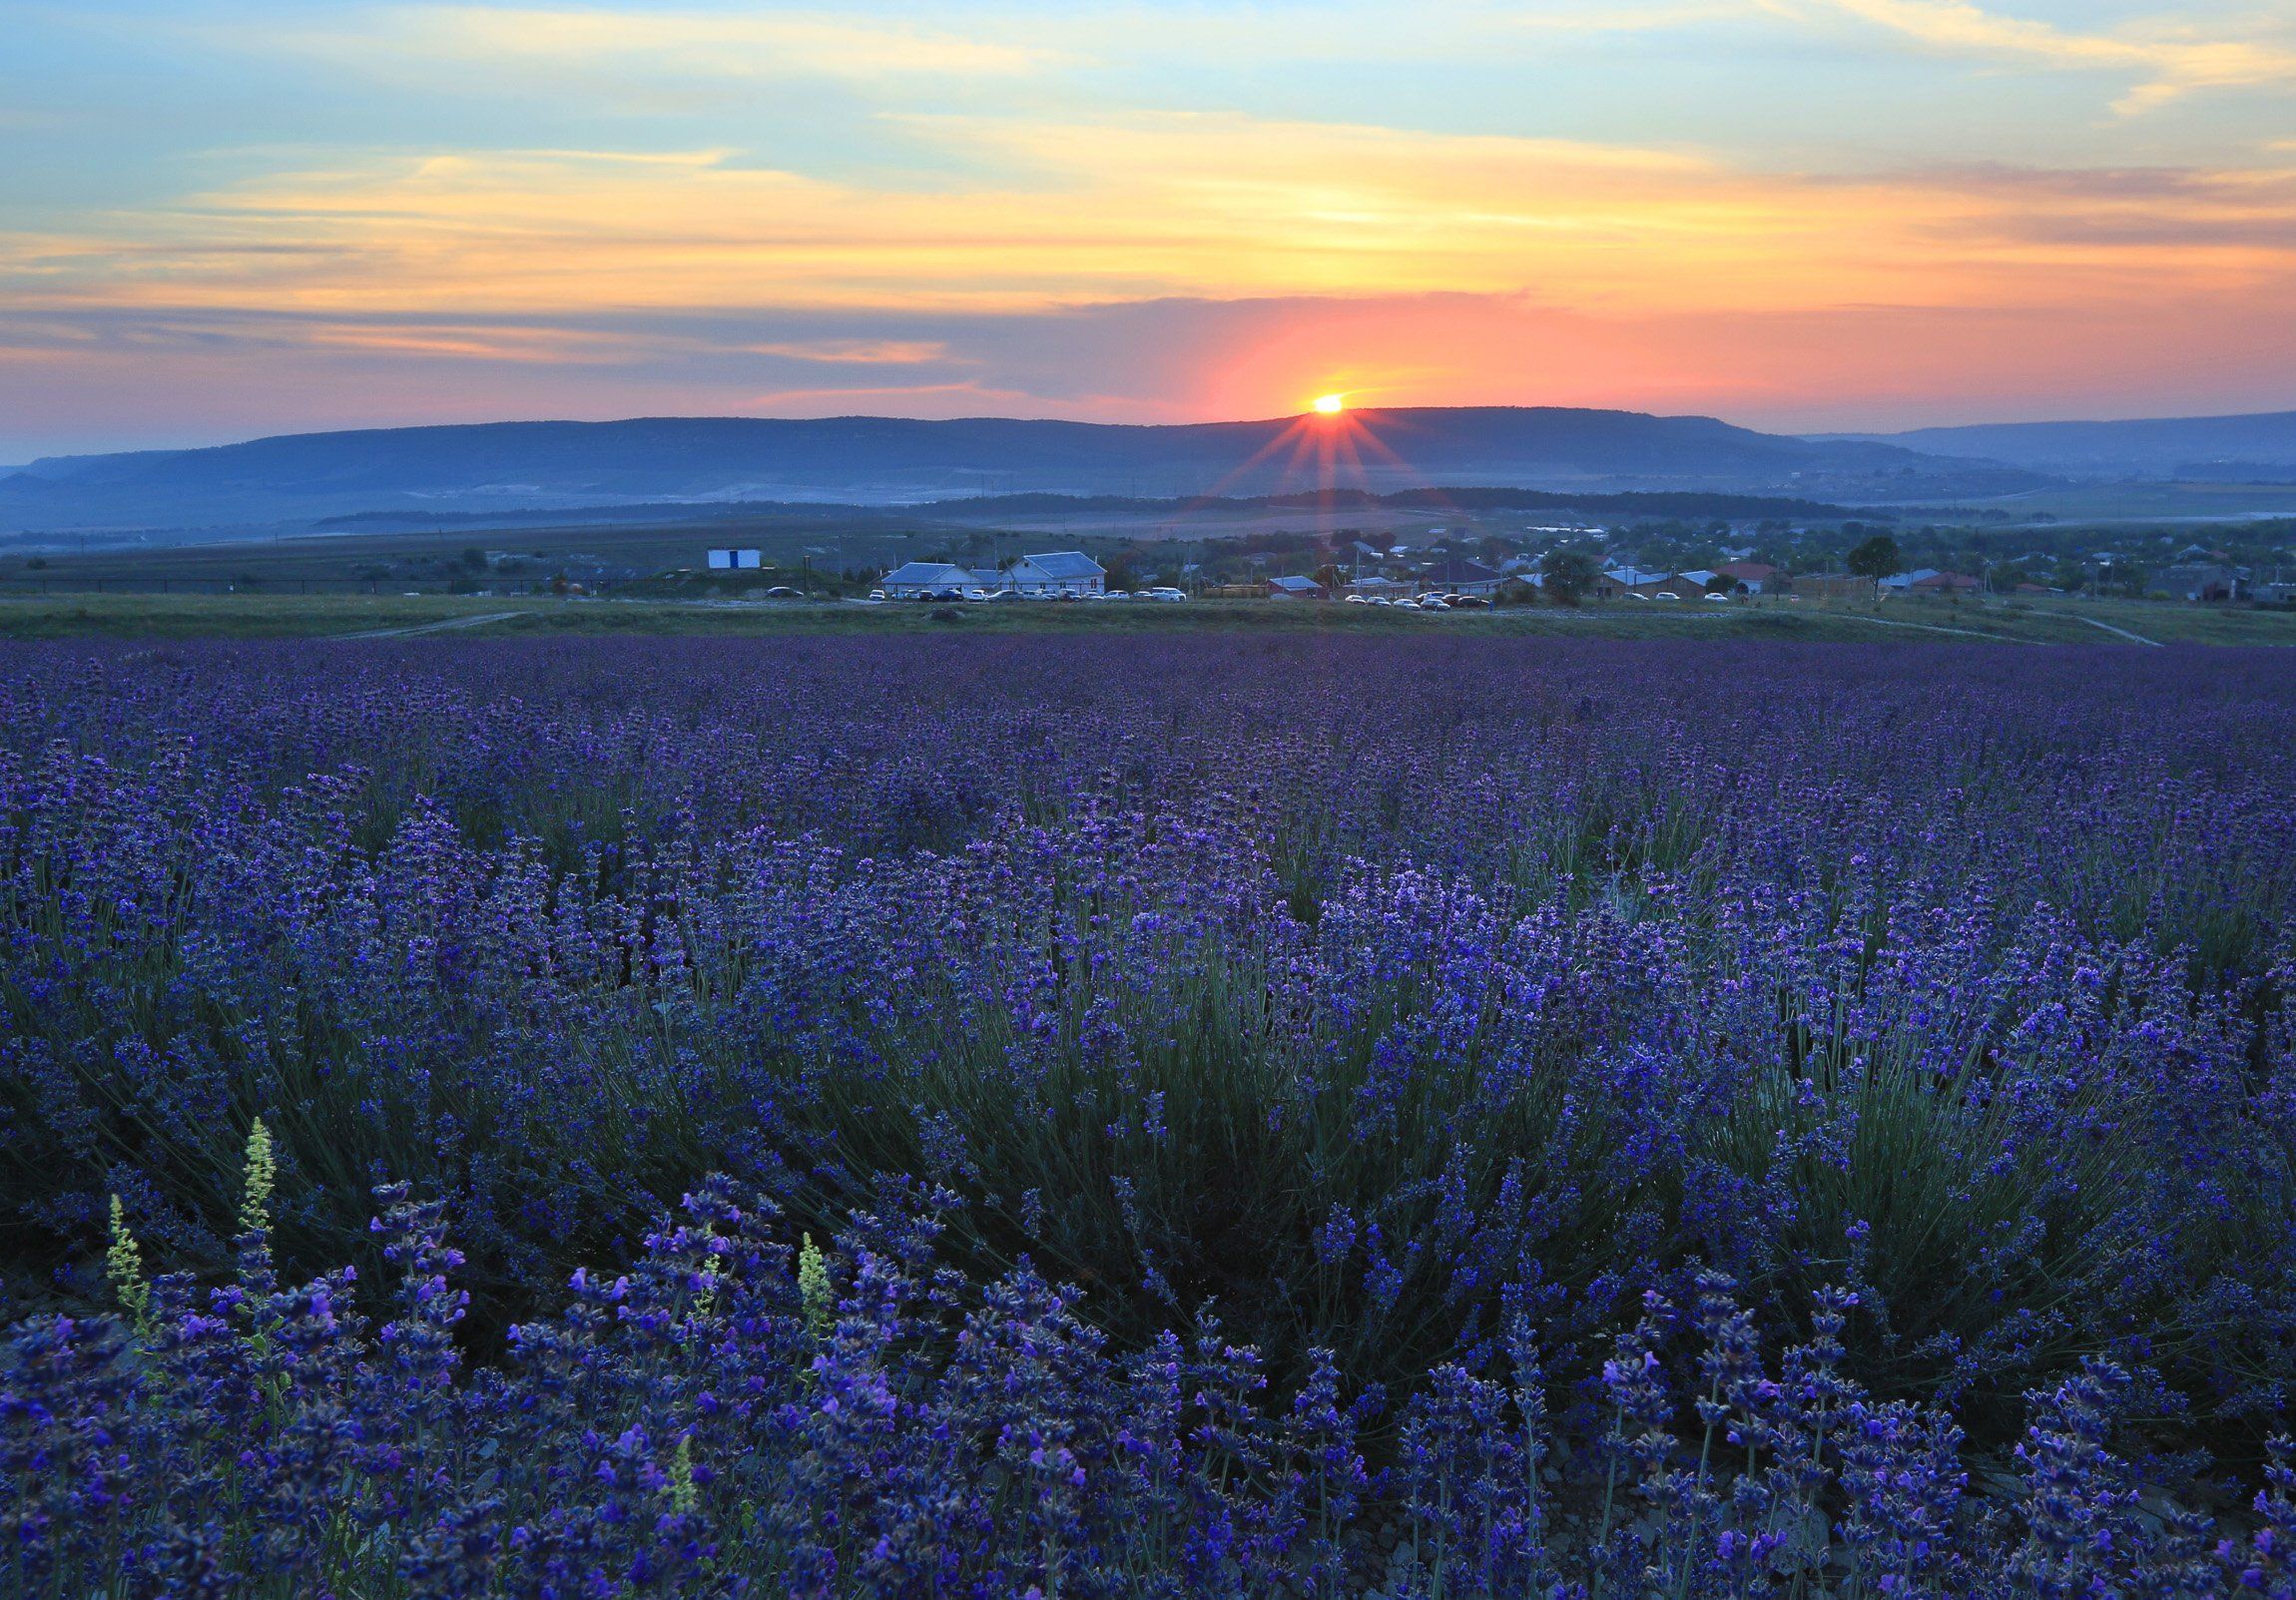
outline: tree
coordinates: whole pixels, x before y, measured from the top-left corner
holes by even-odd
[[[1886,534],[1875,534],[1853,548],[1845,559],[1851,573],[1877,580],[1891,576],[1903,568],[1901,553],[1893,538]]]
[[[1582,551],[1566,550],[1549,555],[1542,564],[1545,592],[1555,603],[1575,606],[1600,576],[1600,566],[1592,556]]]

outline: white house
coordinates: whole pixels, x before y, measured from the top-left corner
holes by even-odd
[[[1081,552],[1067,551],[1024,556],[1001,575],[1001,582],[992,581],[986,586],[1008,588],[1025,595],[1084,595],[1105,593],[1105,571],[1096,561]]]
[[[888,599],[901,600],[948,591],[962,593],[969,588],[981,586],[981,581],[965,568],[947,563],[910,561],[886,575],[879,586]]]

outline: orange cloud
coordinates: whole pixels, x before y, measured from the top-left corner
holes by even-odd
[[[862,187],[750,164],[726,152],[529,151],[365,159],[267,176],[73,236],[0,236],[0,283],[25,304],[208,305],[331,312],[556,312],[749,306],[1008,310],[1176,295],[1526,293],[1543,302],[1614,311],[1769,310],[1844,303],[1995,304],[2120,294],[2139,281],[2160,294],[2229,288],[2296,270],[2296,170],[2060,172],[1979,168],[1861,177],[1748,172],[1700,152],[1208,116],[1161,115],[1056,124],[1016,119],[914,119],[910,124],[994,176],[949,189]]]

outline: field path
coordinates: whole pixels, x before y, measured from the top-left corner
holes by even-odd
[[[1995,642],[2022,643],[2012,636],[1970,629],[1886,619],[1852,613],[1839,613],[1844,619],[1869,623],[1880,626],[1909,629],[1949,635],[1968,637]]]
[[[336,635],[339,640],[368,640],[400,638],[473,627],[513,619],[523,614],[519,612],[499,612],[456,617],[434,622],[401,627],[367,630]]]
[[[2159,641],[2153,640],[2105,622],[2081,615],[2077,620],[2138,645],[2156,648],[2162,648]]]

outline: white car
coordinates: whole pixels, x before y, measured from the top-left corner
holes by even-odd
[[[1183,591],[1170,587],[1156,587],[1147,591],[1147,598],[1155,601],[1167,603],[1184,602],[1188,599]]]
[[[1704,599],[1710,602],[1722,602],[1726,603],[1732,598],[1729,594],[1721,592],[1712,592],[1705,595]]]

